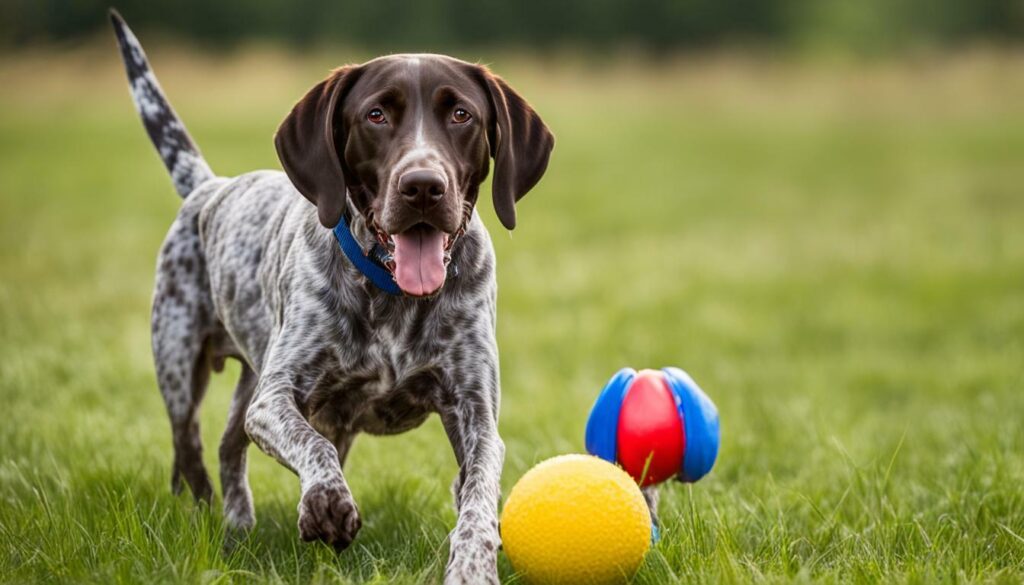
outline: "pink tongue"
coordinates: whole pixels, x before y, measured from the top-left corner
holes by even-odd
[[[401,234],[394,235],[395,247],[395,278],[398,285],[405,293],[415,296],[429,295],[441,288],[445,281],[446,271],[444,264],[444,234],[439,230],[431,228],[413,228]]]

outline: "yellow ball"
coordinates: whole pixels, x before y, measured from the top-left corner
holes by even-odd
[[[592,583],[598,584],[623,582],[636,571],[650,545],[651,533],[651,517],[643,495],[632,477],[615,465],[590,455],[562,455],[542,462],[526,473],[512,489],[502,511],[500,528],[503,547],[513,566],[529,583],[558,584]]]

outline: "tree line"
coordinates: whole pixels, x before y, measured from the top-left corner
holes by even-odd
[[[277,41],[300,47],[315,44],[345,44],[385,50],[435,50],[463,46],[534,47],[540,49],[562,46],[664,50],[743,44],[794,47],[828,45],[872,52],[886,52],[920,45],[943,46],[977,42],[1018,43],[1024,39],[1024,0],[289,0],[0,0],[0,45],[11,47],[66,41],[96,35],[106,26],[106,8],[113,3],[134,28],[215,46],[231,45],[254,39]]]

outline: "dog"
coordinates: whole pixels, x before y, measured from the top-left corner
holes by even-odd
[[[250,441],[299,476],[298,530],[301,538],[345,549],[361,528],[360,514],[341,469],[357,433],[392,434],[416,428],[433,412],[440,416],[460,468],[452,488],[458,517],[451,534],[445,583],[497,583],[498,511],[504,448],[497,426],[500,392],[496,321],[495,257],[490,238],[476,210],[479,188],[494,160],[492,199],[498,219],[510,231],[516,225],[516,204],[544,175],[555,142],[552,133],[531,106],[503,80],[482,66],[432,54],[392,55],[335,70],[302,97],[280,125],[274,140],[284,171],[257,171],[226,179],[213,173],[166,99],[135,36],[115,10],[110,14],[137,109],[183,203],[159,252],[151,324],[157,378],[171,423],[174,451],[171,485],[176,494],[186,483],[197,500],[210,501],[214,489],[202,461],[198,411],[211,371],[220,371],[228,357],[241,361],[241,370],[219,451],[224,517],[229,528],[248,529],[256,522],[245,462]]]

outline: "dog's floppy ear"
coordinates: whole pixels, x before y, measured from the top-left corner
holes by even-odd
[[[494,116],[489,133],[491,152],[495,162],[492,183],[492,197],[497,216],[503,225],[511,231],[516,225],[515,203],[524,196],[540,179],[546,170],[554,143],[554,136],[531,106],[501,78],[482,68],[484,84],[489,94]]]
[[[275,147],[284,169],[294,186],[311,202],[316,206],[320,223],[329,229],[335,227],[344,213],[346,204],[346,184],[341,161],[336,150],[336,139],[343,144],[343,137],[335,135],[335,113],[344,97],[358,76],[359,68],[352,66],[335,69],[326,79],[315,86],[298,102],[279,127],[275,136]]]

